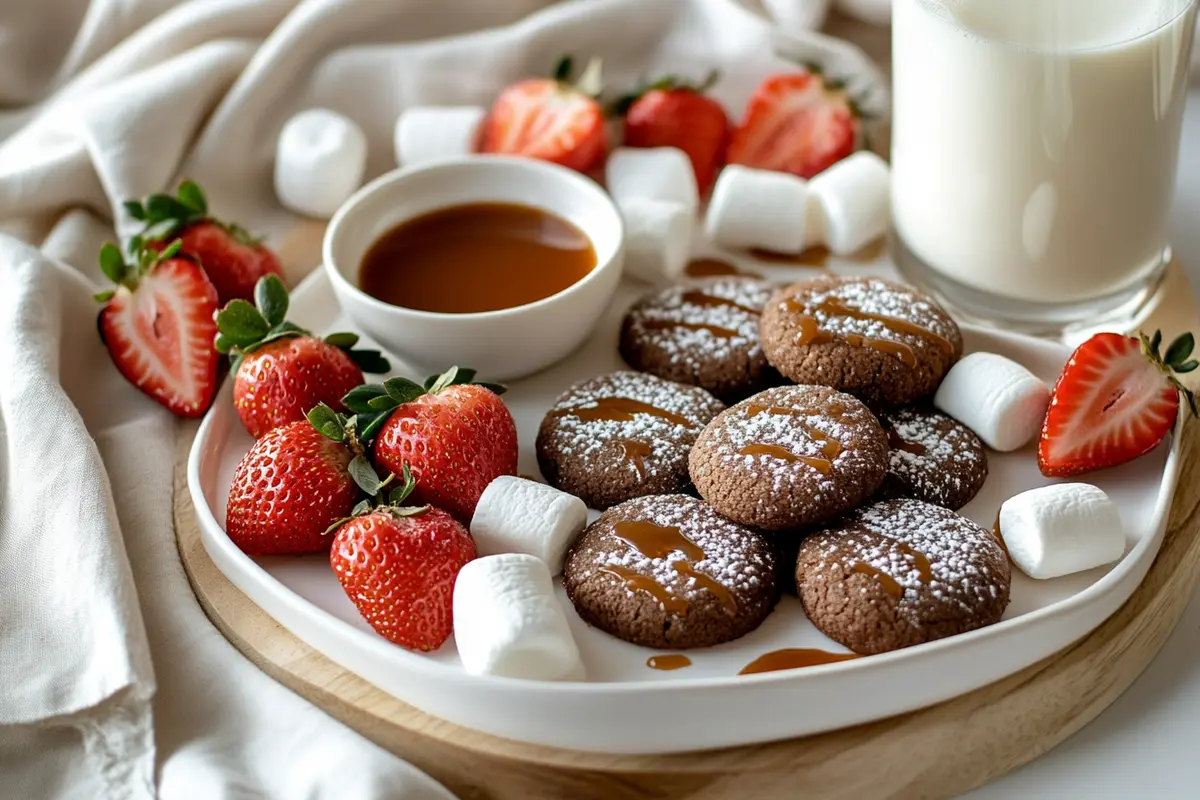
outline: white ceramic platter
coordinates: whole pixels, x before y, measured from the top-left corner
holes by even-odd
[[[467,675],[461,668],[452,639],[433,655],[413,654],[379,637],[362,621],[322,556],[249,558],[223,532],[227,490],[236,464],[253,443],[236,418],[231,402],[228,380],[196,437],[188,467],[189,485],[208,554],[231,581],[292,633],[336,662],[413,706],[461,725],[523,741],[566,748],[615,753],[659,753],[729,746],[811,734],[879,719],[940,702],[995,681],[1052,654],[1094,629],[1128,598],[1144,576],[1160,546],[1178,467],[1178,435],[1136,462],[1091,476],[1119,505],[1127,536],[1127,552],[1117,565],[1050,581],[1032,581],[1014,569],[1011,603],[1001,623],[974,632],[888,654],[797,670],[738,677],[739,669],[766,652],[789,646],[842,651],[809,623],[796,597],[785,595],[763,626],[738,641],[689,653],[693,666],[673,672],[650,670],[644,662],[657,652],[629,644],[582,623],[558,587],[590,675],[587,683],[547,683]],[[512,385],[504,398],[516,419],[521,441],[520,472],[538,474],[533,444],[538,424],[556,396],[573,382],[624,367],[615,348],[622,311],[644,288],[624,284],[598,329],[583,349],[551,369]],[[991,474],[982,492],[961,512],[990,529],[1002,502],[1018,492],[1049,483],[1038,472],[1032,448],[1012,454],[989,454]],[[965,327],[966,350],[990,350],[1014,358],[1051,383],[1070,353],[1061,345]],[[317,332],[354,329],[341,314],[324,274],[319,270],[294,291],[290,319]],[[755,267],[781,280],[812,273],[811,269]],[[885,261],[855,271],[887,272]]]

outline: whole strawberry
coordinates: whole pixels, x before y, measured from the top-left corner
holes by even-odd
[[[856,151],[862,140],[862,113],[842,82],[829,79],[814,65],[797,72],[770,76],[761,83],[749,100],[742,122],[733,132],[727,155],[728,163],[792,173],[807,180]]]
[[[411,650],[428,651],[438,649],[453,631],[453,589],[459,569],[477,556],[475,545],[465,528],[445,511],[430,507],[405,507],[401,505],[414,488],[411,476],[406,473],[404,486],[391,492],[389,504],[361,510],[359,514],[343,522],[336,532],[330,554],[330,564],[348,597],[371,627],[388,640]]]
[[[374,454],[378,466],[399,475],[408,467],[417,481],[413,500],[444,509],[465,524],[469,524],[482,491],[498,476],[516,474],[518,458],[517,434],[514,420],[499,396],[505,388],[494,384],[474,383],[475,370],[454,367],[442,375],[429,378],[423,386],[403,378],[394,378],[379,385],[359,387],[343,398],[343,403],[362,420],[363,437],[368,438],[378,429]]]
[[[217,293],[199,266],[178,256],[179,242],[174,242],[159,253],[142,248],[132,251],[137,263],[127,263],[116,244],[105,244],[100,251],[100,268],[118,287],[95,295],[97,301],[105,303],[98,320],[99,331],[116,367],[129,382],[179,416],[199,417],[208,409],[214,396],[219,357],[210,344],[217,330],[213,318],[217,308]]]
[[[704,93],[717,82],[718,73],[713,70],[702,84],[692,85],[674,76],[668,76],[640,88],[634,93],[618,101],[615,111],[624,115],[624,145],[634,147],[674,147],[683,151],[690,159],[700,194],[706,194],[723,164],[729,137],[730,122],[722,106]]]
[[[327,551],[331,542],[330,527],[351,514],[362,490],[371,495],[379,491],[380,481],[366,458],[352,422],[323,405],[311,410],[309,417],[274,429],[257,441],[236,467],[229,493],[226,515],[226,535],[248,555],[296,554]]]
[[[1068,477],[1124,463],[1150,451],[1164,439],[1177,419],[1181,395],[1195,417],[1197,410],[1194,395],[1177,377],[1200,367],[1200,362],[1190,358],[1195,344],[1192,333],[1182,334],[1161,354],[1161,331],[1151,338],[1142,333],[1137,337],[1114,333],[1100,333],[1087,340],[1074,351],[1054,387],[1038,447],[1038,467],[1047,477]]]
[[[585,173],[602,163],[607,147],[607,133],[603,109],[595,98],[601,92],[600,61],[591,61],[577,83],[571,84],[572,59],[565,56],[559,63],[553,79],[527,79],[507,87],[492,105],[485,123],[480,146],[481,152],[520,155],[553,162]]]
[[[125,201],[124,208],[132,218],[144,223],[144,229],[134,241],[156,250],[175,239],[181,240],[181,254],[193,259],[200,264],[217,290],[219,301],[223,304],[233,299],[251,300],[257,280],[266,275],[282,275],[282,270],[277,256],[258,239],[236,224],[221,222],[209,216],[206,198],[201,188],[193,181],[184,181],[179,186],[177,196],[158,194],[149,196],[144,203],[135,200]]]
[[[391,365],[377,350],[351,350],[359,338],[353,333],[335,333],[321,339],[285,320],[289,303],[287,292],[278,277],[270,275],[260,279],[255,294],[257,308],[242,300],[231,301],[217,314],[215,347],[218,352],[234,354],[236,363],[233,392],[234,405],[247,432],[257,438],[278,426],[304,419],[307,410],[323,403],[341,411],[341,397],[363,382],[363,372],[386,373]]]

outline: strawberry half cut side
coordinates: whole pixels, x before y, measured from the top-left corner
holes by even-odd
[[[129,382],[179,416],[198,417],[210,407],[215,391],[219,356],[211,346],[216,332],[217,293],[201,268],[191,261],[176,257],[177,242],[158,253],[145,249],[135,251],[137,263],[127,264],[118,247],[110,242],[100,250],[101,269],[118,287],[95,295],[98,301],[105,303],[98,320],[101,336],[116,367]]]
[[[1195,370],[1200,363],[1190,358],[1195,343],[1192,333],[1181,334],[1167,349],[1165,355],[1160,352],[1161,331],[1151,338],[1142,333],[1135,337],[1112,333],[1097,334],[1079,346],[1068,361],[1053,390],[1038,449],[1039,468],[1047,477],[1068,477],[1127,462],[1154,449],[1168,434],[1177,418],[1181,395],[1196,416],[1195,398],[1191,390],[1184,386],[1178,376]]]

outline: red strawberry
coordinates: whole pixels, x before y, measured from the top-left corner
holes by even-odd
[[[201,265],[216,288],[221,304],[236,299],[251,300],[258,280],[267,274],[282,275],[282,268],[275,254],[247,231],[236,224],[220,222],[209,216],[205,195],[199,186],[190,180],[179,185],[177,198],[164,194],[150,195],[144,204],[134,200],[124,203],[125,210],[134,219],[146,223],[140,237],[150,249],[160,249],[167,242],[178,238],[182,243],[181,254],[193,259]]]
[[[230,489],[226,515],[226,531],[231,540],[248,555],[295,554],[326,551],[332,539],[329,528],[352,513],[360,489],[377,494],[381,482],[363,454],[363,448],[348,420],[325,406],[318,406],[304,419],[274,429],[258,440],[237,466]]]
[[[402,377],[389,380],[381,386],[359,387],[343,398],[343,403],[364,421],[361,428],[364,439],[379,431],[375,446],[376,464],[397,475],[409,467],[417,481],[413,500],[443,508],[465,524],[470,522],[481,493],[496,476],[516,474],[518,456],[517,433],[513,417],[498,396],[505,387],[472,382],[476,371],[454,367],[444,374],[427,379],[424,387]],[[373,412],[376,416],[370,422],[366,416]]]
[[[521,155],[553,162],[581,172],[586,172],[601,164],[607,148],[607,134],[603,109],[595,98],[600,92],[600,61],[591,61],[579,82],[573,85],[569,84],[572,62],[568,56],[560,62],[553,79],[528,79],[511,85],[502,92],[493,105],[484,126],[480,151],[486,153]]]
[[[177,257],[178,243],[171,244],[161,254],[143,249],[133,250],[138,263],[128,265],[117,246],[110,243],[101,247],[100,262],[103,273],[119,286],[96,295],[97,300],[105,303],[99,318],[99,332],[116,366],[125,378],[176,415],[199,417],[210,407],[215,390],[218,356],[211,344],[217,329],[213,319],[217,306],[217,293],[201,269],[191,261]]]
[[[391,369],[388,362],[377,350],[353,350],[359,337],[349,333],[337,333],[321,339],[285,320],[289,302],[287,292],[278,276],[270,275],[260,279],[255,295],[257,308],[242,300],[231,301],[217,316],[216,350],[221,353],[233,353],[237,362],[233,390],[235,407],[246,430],[255,438],[280,425],[304,419],[307,410],[323,403],[341,411],[341,397],[363,382],[363,371],[382,373]]]
[[[1077,347],[1055,385],[1039,444],[1038,465],[1045,476],[1066,477],[1124,463],[1152,450],[1168,433],[1176,420],[1181,393],[1195,416],[1196,410],[1194,396],[1175,376],[1195,370],[1200,363],[1189,359],[1195,342],[1190,332],[1179,337],[1160,356],[1161,332],[1156,332],[1153,339],[1109,333],[1099,333]]]
[[[793,173],[807,180],[856,151],[861,138],[861,113],[840,82],[829,81],[813,67],[796,73],[773,75],[762,82],[750,99],[743,120],[733,133],[726,161],[751,167]]]
[[[404,507],[400,505],[412,489],[412,479],[406,474],[405,487],[393,491],[390,504],[369,510],[342,523],[335,536],[329,562],[348,597],[371,627],[389,641],[412,650],[436,650],[453,631],[452,603],[455,580],[461,567],[476,557],[476,546],[465,528],[446,512],[430,507]]]
[[[633,95],[618,102],[617,111],[625,110],[624,144],[633,147],[675,147],[686,153],[691,161],[700,193],[706,194],[723,163],[728,142],[730,125],[727,115],[719,103],[703,94],[716,82],[718,73],[714,70],[700,86],[692,86],[673,76],[669,76],[640,89]]]

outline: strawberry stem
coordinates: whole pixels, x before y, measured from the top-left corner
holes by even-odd
[[[1200,367],[1200,361],[1190,358],[1195,348],[1195,336],[1190,332],[1185,332],[1172,341],[1164,355],[1159,353],[1163,334],[1157,329],[1151,338],[1141,331],[1138,332],[1142,352],[1167,378],[1169,383],[1178,391],[1186,403],[1193,416],[1200,416],[1197,411],[1197,405],[1194,393],[1177,376],[1189,373]]]

